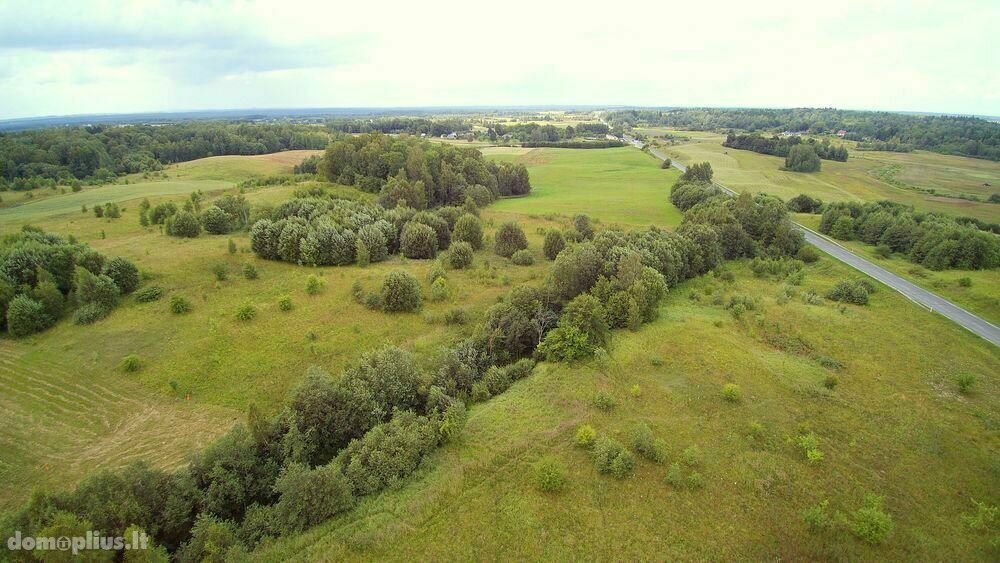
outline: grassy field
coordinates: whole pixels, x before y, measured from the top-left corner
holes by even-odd
[[[535,149],[496,147],[482,150],[488,158],[524,163],[528,168],[533,188],[530,197],[505,199],[494,204],[492,210],[521,215],[536,215],[559,214],[569,216],[579,213],[586,213],[607,223],[636,226],[674,226],[680,223],[681,214],[668,200],[670,187],[677,178],[676,170],[665,171],[660,169],[658,160],[632,148],[592,149],[588,150],[543,148]]]
[[[675,135],[690,138],[678,144],[662,146],[668,155],[686,163],[705,161],[711,162],[717,180],[737,191],[766,192],[788,199],[802,193],[828,201],[871,201],[888,199],[909,205],[921,210],[941,212],[959,216],[970,216],[993,222],[1000,221],[1000,205],[976,202],[946,196],[950,194],[971,194],[982,198],[1000,190],[1000,163],[989,161],[918,151],[911,153],[865,152],[852,150],[848,162],[823,161],[821,172],[807,174],[781,171],[784,160],[778,157],[722,147],[723,135],[696,131],[672,131]],[[906,186],[937,190],[937,194],[924,193]],[[666,130],[650,129],[642,132],[652,135],[670,132]],[[993,187],[983,187],[984,182]]]
[[[701,278],[674,289],[662,308],[661,319],[636,333],[616,332],[610,362],[572,366],[544,364],[504,394],[473,408],[463,439],[440,450],[416,477],[401,488],[364,501],[358,508],[302,535],[277,542],[260,552],[260,560],[339,560],[488,559],[574,560],[715,559],[869,560],[902,559],[978,560],[989,557],[988,537],[969,530],[960,517],[973,512],[972,498],[996,504],[1000,464],[1000,351],[950,323],[919,309],[887,289],[876,293],[870,306],[807,305],[797,296],[782,306],[776,298],[783,284],[754,278],[745,265],[736,265],[734,284]],[[670,447],[666,465],[640,460],[634,478],[620,481],[596,472],[587,453],[572,443],[577,426],[587,424],[628,444],[633,426],[645,421]],[[849,519],[868,493],[882,495],[896,526],[885,545],[871,548],[841,527],[818,534],[809,533],[801,511],[825,500]],[[690,445],[701,449],[701,463],[694,469],[705,477],[703,489],[676,489],[664,481],[668,469]],[[855,272],[826,258],[809,267],[801,291],[822,291]],[[536,467],[542,460],[554,460],[565,468],[568,483],[563,493],[540,493],[534,483]],[[757,309],[738,322],[712,299],[736,293],[751,295],[757,300]],[[808,432],[817,434],[824,460],[810,464],[794,440]],[[973,394],[960,394],[953,379],[963,372],[979,377]],[[592,406],[596,392],[610,392],[618,405],[608,413]],[[743,400],[730,404],[719,395],[723,383],[739,384]],[[815,357],[830,357],[844,364],[840,370],[822,367]],[[838,382],[831,391],[823,383],[831,376]]]

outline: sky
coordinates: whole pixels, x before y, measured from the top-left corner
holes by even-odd
[[[1000,115],[1000,1],[874,2],[870,0],[794,1],[599,2],[382,0],[361,2],[284,0],[272,2],[244,0],[192,1],[0,0],[0,119],[48,115],[256,108],[577,105],[816,107]]]

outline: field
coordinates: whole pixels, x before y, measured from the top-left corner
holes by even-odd
[[[462,440],[439,451],[419,476],[400,489],[367,500],[349,514],[264,550],[261,560],[404,560],[455,557],[566,560],[696,559],[943,559],[972,560],[988,557],[987,538],[970,530],[960,518],[974,509],[970,499],[996,501],[996,483],[1000,475],[999,351],[972,335],[915,307],[898,294],[882,289],[869,307],[805,304],[798,296],[781,306],[775,298],[782,284],[754,278],[745,265],[736,265],[734,284],[701,278],[674,289],[661,310],[661,319],[636,333],[616,332],[609,362],[572,366],[545,364],[500,397],[474,407]],[[587,453],[572,443],[577,426],[587,424],[628,444],[633,426],[645,422],[670,445],[666,465],[640,460],[634,477],[623,481],[597,473]],[[896,526],[886,545],[872,548],[842,529],[809,533],[801,511],[828,499],[830,510],[852,515],[867,493],[882,495]],[[696,444],[702,453],[696,471],[705,477],[703,489],[676,489],[664,481],[669,466]],[[836,280],[856,275],[844,266],[824,259],[809,268],[800,294],[812,288],[822,292]],[[568,483],[563,493],[541,493],[535,488],[535,469],[542,460],[554,460],[565,468]],[[759,307],[740,322],[711,300],[738,292],[754,296]],[[815,432],[825,459],[810,464],[794,440],[808,432]],[[968,396],[957,393],[954,378],[962,372],[978,376],[977,390]],[[597,391],[610,392],[617,405],[608,413],[592,406]],[[743,400],[730,404],[719,395],[723,383],[739,384]],[[840,370],[822,367],[815,357],[827,356],[845,364]],[[831,376],[838,383],[831,391],[823,383]]]
[[[505,199],[494,204],[491,209],[495,211],[523,215],[542,215],[555,214],[571,216],[577,213],[586,213],[606,223],[636,226],[674,226],[680,223],[680,213],[668,200],[670,187],[677,178],[676,170],[665,171],[660,169],[658,160],[632,148],[594,149],[585,150],[541,148],[531,149],[496,147],[482,150],[488,158],[524,163],[528,168],[533,187],[530,197]]]
[[[802,193],[828,201],[871,201],[887,199],[914,206],[918,210],[941,212],[957,216],[970,216],[992,222],[1000,221],[1000,205],[971,201],[947,196],[958,194],[966,194],[984,198],[1000,190],[1000,163],[996,162],[918,151],[911,153],[866,152],[852,150],[847,162],[824,161],[820,172],[807,174],[781,171],[784,160],[778,157],[722,147],[723,135],[697,131],[672,131],[676,135],[690,139],[679,144],[662,146],[668,155],[685,163],[705,161],[711,162],[717,180],[737,191],[766,192],[788,199]],[[669,132],[661,129],[648,129],[642,131],[650,136]],[[906,186],[936,190],[936,194],[924,193]]]

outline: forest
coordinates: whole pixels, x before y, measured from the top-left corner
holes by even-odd
[[[918,115],[884,112],[845,110],[825,108],[765,109],[741,108],[692,108],[688,109],[662,109],[621,110],[609,112],[605,117],[612,126],[659,126],[697,130],[722,130],[735,129],[753,132],[805,132],[811,134],[828,134],[846,130],[845,139],[867,143],[884,142],[886,147],[910,147],[946,154],[967,156],[1000,161],[1000,124],[975,117],[937,115]]]
[[[374,117],[372,118],[342,118],[332,119],[327,122],[327,126],[330,130],[345,133],[368,133],[379,132],[389,134],[407,133],[413,135],[441,136],[454,132],[470,132],[471,127],[467,120],[456,118],[438,117],[432,118],[410,117]]]
[[[99,125],[77,128],[54,128],[0,134],[0,190],[23,190],[59,184],[79,185],[80,180],[103,184],[120,175],[158,170],[165,165],[211,156],[228,155],[255,155],[295,149],[323,149],[330,143],[330,135],[326,130],[306,125],[208,122],[187,122],[165,125]]]
[[[757,134],[739,134],[729,133],[722,145],[731,148],[747,150],[759,153],[783,157],[788,157],[792,147],[802,144],[810,145],[820,159],[845,162],[849,156],[846,147],[832,145],[827,138],[819,142],[812,138],[804,139],[799,136],[793,136],[781,137],[776,135],[770,138]]]

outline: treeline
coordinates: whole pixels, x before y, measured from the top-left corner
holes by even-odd
[[[0,242],[0,328],[17,338],[43,331],[71,313],[76,324],[90,324],[106,317],[117,304],[121,297],[136,290],[141,282],[139,272],[134,264],[123,258],[108,259],[85,244],[34,228],[25,226],[20,233],[6,235]]]
[[[847,147],[832,145],[827,138],[819,142],[812,138],[803,140],[800,136],[781,136],[765,137],[759,134],[741,134],[729,133],[724,141],[723,146],[737,149],[748,150],[759,153],[783,157],[788,157],[792,147],[803,144],[809,145],[820,159],[846,162],[848,155]]]
[[[24,190],[46,185],[71,184],[75,181],[106,182],[124,174],[158,170],[168,164],[221,155],[256,155],[294,149],[323,149],[330,143],[330,135],[325,130],[304,125],[207,122],[189,122],[159,126],[149,125],[119,126],[103,125],[78,128],[48,129],[0,134],[0,189]]]
[[[841,240],[858,240],[877,246],[879,252],[887,255],[894,252],[905,255],[911,261],[933,270],[956,269],[988,269],[1000,266],[1000,240],[995,234],[981,231],[974,222],[962,223],[943,215],[915,211],[912,207],[888,201],[882,201],[864,204],[840,202],[825,204],[819,231]]]
[[[453,132],[467,132],[471,130],[471,126],[466,120],[459,118],[429,118],[407,117],[382,117],[378,118],[352,118],[334,119],[327,122],[327,127],[333,131],[355,134],[378,132],[388,134],[408,133],[412,135],[424,135],[437,136],[446,135]]]
[[[550,124],[528,123],[507,124],[503,123],[486,123],[488,137],[494,141],[501,137],[508,135],[512,138],[522,143],[553,143],[571,140],[575,138],[596,137],[604,138],[610,131],[609,127],[602,123],[580,123],[575,126],[558,127]]]
[[[769,109],[758,108],[732,109],[710,108],[692,108],[688,109],[659,110],[653,109],[611,111],[605,117],[614,126],[636,127],[642,125],[702,130],[736,129],[748,131],[786,131],[825,134],[846,130],[845,139],[864,142],[887,142],[889,147],[912,147],[936,152],[996,160],[1000,160],[1000,124],[979,118],[956,116],[925,116],[883,112],[873,112],[824,108]]]
[[[605,140],[592,141],[582,140],[572,140],[552,142],[523,142],[520,146],[528,148],[538,148],[542,147],[557,148],[588,149],[598,149],[620,147],[625,146],[625,142],[617,140]]]
[[[412,137],[395,137],[379,134],[366,134],[338,140],[329,145],[317,167],[320,175],[332,182],[356,186],[363,191],[380,194],[383,205],[390,207],[401,201],[418,210],[448,205],[462,205],[471,186],[483,186],[496,197],[528,194],[531,188],[527,170],[523,164],[487,161],[477,149],[462,148]]]

